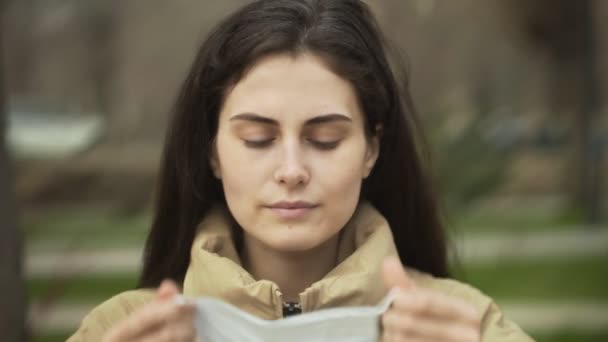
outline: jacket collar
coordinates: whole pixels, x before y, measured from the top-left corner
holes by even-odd
[[[304,312],[339,306],[376,305],[386,293],[382,282],[381,269],[383,259],[387,256],[396,254],[392,233],[386,220],[370,203],[362,202],[358,207],[350,220],[340,233],[338,257],[338,265],[324,277],[312,285],[300,294],[300,303]],[[243,268],[231,235],[230,220],[225,208],[214,207],[198,226],[198,230],[191,251],[191,260],[184,282],[183,293],[187,296],[210,296],[222,299],[248,312],[265,319],[277,319],[282,317],[282,301],[280,291],[276,284],[267,280],[256,280]]]

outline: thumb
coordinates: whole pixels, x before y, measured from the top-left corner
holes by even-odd
[[[415,287],[413,282],[407,274],[398,257],[394,256],[391,256],[384,259],[383,266],[383,276],[384,284],[387,289],[397,288],[406,289],[411,289]]]
[[[170,298],[180,293],[176,283],[172,280],[168,279],[164,279],[166,280],[163,280],[156,293],[156,298],[159,300],[165,300]]]

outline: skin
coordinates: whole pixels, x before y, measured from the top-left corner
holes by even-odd
[[[338,234],[353,214],[358,203],[362,180],[368,176],[378,156],[378,138],[367,139],[364,133],[364,118],[352,85],[329,70],[321,59],[311,54],[292,55],[280,54],[267,57],[259,61],[228,93],[220,113],[215,153],[211,163],[216,176],[221,179],[229,209],[245,233],[244,265],[256,279],[267,279],[275,282],[283,292],[284,299],[297,301],[299,293],[321,278],[335,266]],[[308,201],[316,206],[305,217],[285,219],[268,207],[279,201]]]
[[[113,327],[103,338],[103,342],[140,341],[173,341],[194,342],[196,334],[193,322],[195,310],[192,304],[177,304],[173,301],[174,297],[179,293],[177,286],[173,281],[165,280],[159,287],[157,291],[155,300],[133,313],[125,320]]]
[[[383,265],[383,278],[385,286],[389,289],[395,289],[397,293],[392,305],[382,317],[381,321],[383,342],[414,342],[425,341],[476,342],[480,341],[481,321],[481,316],[476,308],[466,301],[431,290],[418,288],[410,278],[397,257],[387,257]]]
[[[298,295],[336,266],[337,236],[356,210],[362,181],[370,174],[379,153],[377,136],[367,139],[364,133],[364,117],[352,85],[331,72],[319,57],[308,54],[295,55],[274,55],[262,59],[227,93],[220,113],[218,131],[210,164],[216,177],[221,179],[230,211],[244,231],[243,265],[255,278],[274,281],[280,287],[284,301],[299,301]],[[419,288],[411,281],[398,258],[390,257],[385,260],[383,271],[385,287],[398,290],[393,306],[381,317],[383,342],[406,341],[479,341],[481,320],[478,312],[470,303],[443,294]],[[158,289],[156,300],[137,311],[112,329],[104,338],[105,342],[132,341],[194,341],[193,306],[177,304],[172,300],[179,292],[175,283],[166,280]],[[285,219],[267,207],[278,201],[303,201],[312,202],[316,206],[303,217]]]

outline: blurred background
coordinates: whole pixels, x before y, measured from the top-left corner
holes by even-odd
[[[608,2],[597,0],[369,0],[389,39],[402,48],[409,66],[412,91],[428,136],[434,171],[454,248],[455,276],[474,285],[495,299],[508,315],[539,341],[608,341],[608,226],[607,222],[608,68]],[[83,316],[95,306],[116,293],[135,287],[143,244],[151,218],[151,203],[169,107],[202,39],[218,20],[247,1],[141,0],[0,0],[2,11],[0,85],[0,221],[1,329],[7,340],[62,341],[76,329]],[[26,331],[16,329],[26,320]]]

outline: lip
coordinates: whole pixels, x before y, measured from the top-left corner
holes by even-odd
[[[270,209],[278,216],[283,219],[294,219],[303,218],[315,209],[318,205],[308,202],[302,201],[290,202],[284,201],[280,201],[282,202],[277,202],[268,207]]]
[[[316,207],[316,205],[312,203],[304,201],[295,201],[291,202],[287,201],[280,201],[270,205],[271,208],[284,209],[295,209],[308,208],[312,208]]]

